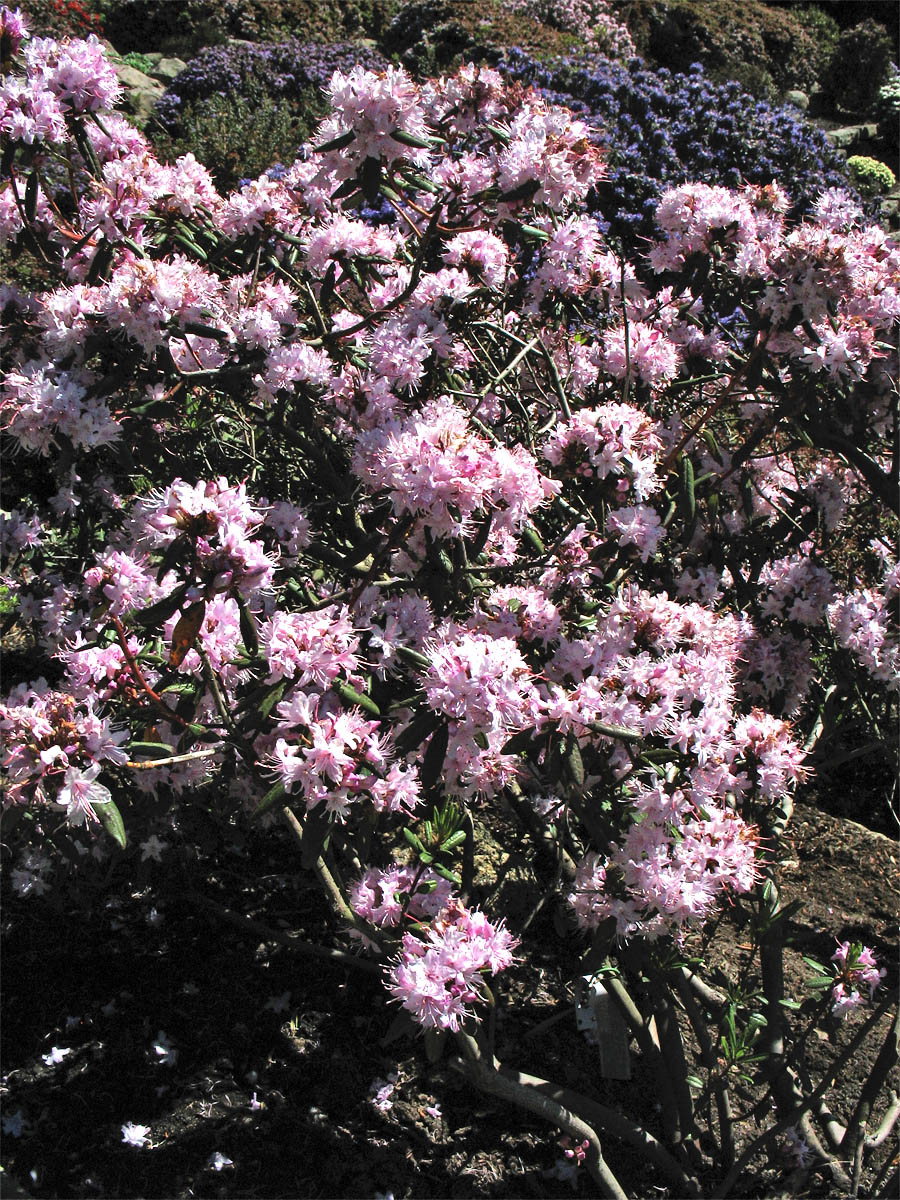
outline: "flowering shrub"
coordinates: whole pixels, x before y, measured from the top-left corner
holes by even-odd
[[[389,20],[394,6],[391,0],[345,0],[339,5],[316,0],[178,0],[104,0],[106,33],[120,52],[158,48],[181,55],[193,54],[205,47],[221,43],[230,37],[259,43],[295,37],[308,41],[327,43],[350,37],[379,37]]]
[[[519,3],[515,0],[490,0],[477,4],[469,0],[410,0],[398,8],[384,35],[383,49],[420,78],[451,68],[464,58],[476,61],[500,52],[502,47],[513,45],[522,47],[538,58],[563,54],[576,49],[585,39],[592,14],[598,15],[597,30],[607,29],[609,37],[600,36],[600,44],[612,52],[617,45],[626,44],[627,32],[599,3]]]
[[[101,37],[104,33],[101,5],[93,0],[84,3],[80,0],[27,0],[22,6],[23,15],[27,18],[31,31],[35,34],[58,38],[70,36],[83,37],[92,33]]]
[[[205,792],[233,822],[282,818],[356,943],[381,962],[388,992],[436,1051],[451,1033],[477,1086],[548,1119],[572,1138],[603,1195],[623,1197],[593,1126],[645,1150],[679,1194],[698,1194],[701,1171],[727,1196],[757,1149],[794,1124],[841,1188],[848,1180],[837,1154],[866,1150],[863,1110],[824,1147],[809,1123],[816,1100],[786,1062],[785,1045],[803,1046],[822,1012],[812,1000],[791,1025],[780,963],[786,921],[775,878],[780,841],[832,697],[877,717],[894,705],[882,680],[897,656],[896,569],[886,528],[899,491],[892,467],[900,252],[843,191],[826,190],[803,221],[778,183],[667,187],[656,209],[657,234],[639,270],[612,251],[585,205],[607,169],[591,128],[570,111],[476,66],[419,86],[403,69],[336,71],[313,150],[225,196],[191,154],[166,166],[110,107],[118,91],[96,41],[13,45],[17,68],[0,83],[0,122],[11,179],[0,200],[0,233],[46,260],[53,286],[0,293],[11,362],[0,396],[4,443],[44,484],[17,496],[4,545],[3,580],[17,595],[16,618],[59,678],[19,682],[0,709],[13,785],[5,798],[22,848],[20,884],[34,893],[48,886],[42,855],[81,837],[120,855],[155,804],[188,808]],[[661,1091],[661,1127],[652,1133],[593,1101],[496,1067],[492,1028],[478,1021],[529,946],[528,932],[477,906],[491,894],[475,878],[476,817],[504,838],[553,852],[547,884],[585,947],[580,974],[602,974]],[[724,901],[747,912],[760,953],[764,1017],[743,993],[694,988],[697,939]],[[729,1088],[750,1082],[775,1120],[737,1158]],[[868,570],[849,576],[840,552],[862,511],[883,511]],[[692,1098],[672,989],[680,994],[701,1047],[703,1102]],[[64,209],[43,175],[49,151],[65,162],[70,193]],[[876,965],[858,955],[841,966],[846,982],[874,986]],[[878,1091],[892,1064],[886,1051],[866,1089]],[[378,204],[395,213],[390,225],[361,219]],[[1,11],[10,44],[22,36],[13,14]],[[705,1160],[682,1153],[700,1128]]]

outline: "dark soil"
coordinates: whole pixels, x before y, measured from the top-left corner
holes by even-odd
[[[333,921],[313,882],[298,870],[293,844],[277,829],[252,834],[243,844],[211,827],[183,829],[185,844],[204,843],[203,859],[190,869],[174,845],[161,862],[144,861],[139,878],[102,891],[88,888],[31,899],[8,898],[5,907],[4,1113],[13,1125],[3,1144],[4,1167],[27,1194],[43,1197],[398,1197],[566,1197],[595,1194],[589,1177],[557,1178],[556,1164],[565,1163],[555,1130],[476,1092],[454,1066],[451,1052],[430,1064],[422,1041],[396,1016],[378,977],[341,962],[314,959],[235,924],[253,917],[270,931],[296,930],[311,941],[334,945]],[[897,845],[861,826],[798,805],[780,869],[784,897],[805,903],[791,923],[787,994],[801,1000],[810,971],[803,953],[827,960],[838,937],[864,940],[890,969],[885,985],[896,989]],[[502,1062],[569,1086],[659,1128],[654,1088],[633,1048],[633,1080],[601,1080],[596,1055],[576,1029],[571,999],[582,944],[574,937],[560,939],[549,904],[528,929],[530,964],[514,970],[496,1022],[496,1051]],[[710,969],[734,979],[748,958],[739,920],[729,912],[707,958]],[[609,1141],[608,1160],[633,1196],[671,1196],[647,1165]],[[852,1062],[828,1097],[836,1116],[847,1118],[886,1029]],[[735,1195],[776,1196],[791,1170],[774,1155],[746,1176]],[[806,1050],[806,1070],[818,1080],[848,1036],[846,1028],[816,1030]],[[512,863],[498,898],[512,925],[529,901],[525,866]],[[123,1145],[121,1126],[128,1122],[150,1126],[149,1147]],[[396,1074],[391,1106],[379,1111],[372,1091]],[[832,1195],[824,1177],[812,1175],[804,1195]],[[202,879],[202,896],[238,915],[230,922],[192,891]],[[54,1046],[72,1050],[59,1064],[43,1062]],[[217,1152],[233,1162],[217,1172],[210,1161]],[[873,1157],[876,1171],[889,1147]]]

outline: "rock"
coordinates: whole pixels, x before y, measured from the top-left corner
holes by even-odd
[[[124,89],[123,106],[132,116],[139,127],[145,125],[153,109],[165,90],[159,81],[133,68],[121,63],[114,63],[115,71]]]
[[[151,73],[154,78],[169,83],[184,70],[187,64],[184,60],[176,57],[159,58],[161,59],[155,65]]]
[[[859,139],[859,127],[854,125],[834,129],[826,131],[826,135],[834,147],[841,149],[849,149],[853,147]]]
[[[810,102],[809,96],[804,92],[800,90],[791,90],[786,93],[784,97],[785,103],[805,112],[809,109]]]

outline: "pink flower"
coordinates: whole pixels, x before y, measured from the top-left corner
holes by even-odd
[[[452,903],[423,931],[425,939],[406,933],[397,960],[387,973],[390,994],[425,1028],[442,1028],[458,1031],[463,1021],[473,1014],[471,1007],[482,995],[479,984],[481,973],[488,970],[492,975],[510,966],[513,961],[512,952],[518,942],[501,923],[494,925],[478,911],[470,911],[458,901]]]
[[[428,164],[428,151],[411,148],[407,143],[398,141],[392,136],[397,132],[419,139],[427,138],[428,133],[418,87],[403,68],[390,66],[381,75],[356,66],[349,73],[335,72],[328,87],[333,113],[319,129],[317,139],[322,145],[344,134],[352,134],[352,140],[340,149],[322,154],[324,164],[340,179],[351,177],[368,157],[389,164],[403,157],[421,167]]]
[[[109,803],[112,798],[108,788],[95,782],[101,766],[96,763],[86,770],[71,767],[66,770],[62,787],[57,794],[56,801],[58,805],[66,807],[66,821],[71,826],[78,826],[90,822],[95,823],[100,821],[92,805]]]

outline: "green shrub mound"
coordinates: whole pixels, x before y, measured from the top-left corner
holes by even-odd
[[[194,53],[205,46],[219,44],[231,37],[254,41],[272,41],[294,36],[310,41],[331,42],[354,36],[380,37],[389,22],[394,5],[393,0],[344,0],[338,5],[324,0],[113,0],[105,18],[105,33],[121,53],[133,50],[144,51],[150,46],[170,52]]]
[[[866,20],[841,33],[837,46],[825,73],[824,82],[826,89],[840,109],[854,113],[868,113],[874,108],[880,88],[888,80],[892,54],[894,50],[890,36],[882,25],[872,20]]]
[[[876,159],[866,156],[852,156],[847,161],[847,171],[854,185],[862,195],[871,197],[889,192],[896,182],[896,177],[893,171],[884,163]]]

